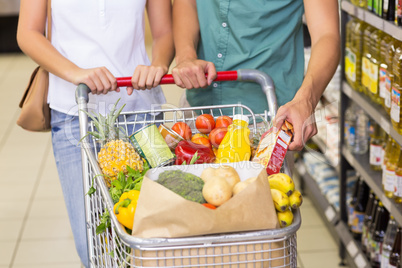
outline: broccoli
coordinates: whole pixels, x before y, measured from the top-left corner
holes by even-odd
[[[186,199],[192,201],[199,203],[206,203],[206,202],[202,194],[202,190],[204,185],[204,181],[200,178],[190,173],[185,172],[178,170],[169,170],[161,173],[156,181],[157,182],[172,191]]]

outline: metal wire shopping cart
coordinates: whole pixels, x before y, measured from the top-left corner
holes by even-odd
[[[271,267],[271,263],[279,260],[281,264],[274,267],[297,267],[297,244],[296,233],[302,223],[299,211],[295,209],[293,223],[287,227],[279,229],[220,234],[181,238],[153,238],[145,239],[132,236],[126,230],[117,220],[113,213],[110,213],[111,221],[111,227],[101,234],[96,234],[96,228],[99,224],[102,215],[107,210],[112,211],[114,203],[102,176],[98,176],[101,172],[96,159],[97,151],[96,146],[88,146],[89,140],[84,138],[82,149],[84,190],[86,194],[91,186],[97,188],[96,192],[85,199],[89,256],[92,267]],[[172,124],[179,121],[194,123],[196,116],[207,111],[216,117],[229,110],[235,112],[241,111],[249,116],[251,124],[250,130],[256,136],[260,130],[257,123],[260,116],[268,121],[276,115],[277,106],[273,82],[269,76],[257,70],[240,70],[236,71],[219,72],[216,81],[251,81],[259,84],[266,95],[270,110],[260,115],[254,114],[250,108],[241,104],[229,105],[160,109],[149,111],[125,112],[116,123],[126,128],[130,125],[139,125],[144,126],[151,123],[160,124]],[[79,106],[79,117],[82,138],[92,126],[88,122],[87,109],[89,90],[87,86],[80,84],[76,92],[76,99]],[[117,80],[119,86],[131,85],[130,78],[121,78]],[[166,75],[160,83],[175,83],[170,75]],[[162,113],[163,117],[145,118],[141,115]],[[285,161],[284,172],[290,174]]]

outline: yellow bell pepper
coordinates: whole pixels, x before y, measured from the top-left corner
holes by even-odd
[[[131,190],[128,192],[126,192],[122,194],[119,200],[114,206],[113,211],[116,216],[118,221],[124,226],[130,229],[132,229],[133,228],[134,218],[135,213],[138,199],[139,197],[140,191],[136,190]]]

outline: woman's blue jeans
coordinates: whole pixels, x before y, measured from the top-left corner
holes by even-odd
[[[51,110],[51,119],[53,151],[58,171],[60,183],[62,188],[64,199],[68,214],[74,238],[76,249],[82,262],[85,267],[89,267],[88,252],[84,198],[85,194],[83,188],[82,165],[81,149],[79,144],[80,138],[79,121],[77,116],[68,115],[64,113],[53,110]],[[139,121],[143,120],[143,116],[132,117],[128,116],[127,121],[135,120]],[[128,125],[128,133],[131,134],[133,132],[132,125]],[[143,123],[135,126],[135,131],[143,126]],[[155,118],[162,119],[162,113]],[[147,120],[150,120],[151,116],[147,115]]]

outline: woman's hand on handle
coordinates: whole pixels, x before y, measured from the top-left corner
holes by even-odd
[[[90,89],[92,94],[106,94],[110,91],[115,91],[120,92],[120,88],[117,87],[117,81],[113,74],[105,67],[96,67],[98,68],[85,69],[77,68],[79,69],[72,74],[71,82],[77,85],[81,83],[86,84]]]
[[[144,90],[151,89],[159,85],[162,77],[167,73],[168,69],[167,67],[163,66],[152,66],[139,65],[135,70],[131,80],[132,82],[132,87],[127,87],[127,91],[129,95],[131,95],[134,89],[139,90]]]

